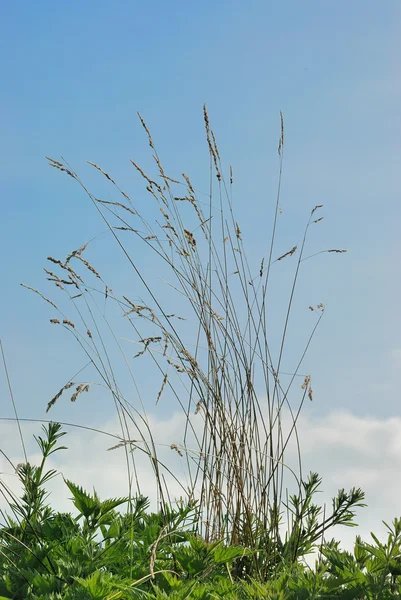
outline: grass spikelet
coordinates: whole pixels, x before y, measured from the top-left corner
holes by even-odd
[[[317,205],[312,209],[311,214],[311,216],[318,210],[324,206],[322,205]]]
[[[94,274],[97,278],[102,279],[100,275],[94,267],[85,259],[81,256],[76,256],[88,269],[88,270]]]
[[[140,340],[139,343],[143,344],[144,347],[141,351],[134,355],[134,359],[144,354],[148,348],[151,343],[157,343],[161,341],[163,337],[159,336],[155,336],[157,337],[151,337],[145,338]]]
[[[179,365],[180,364],[175,363],[170,359],[167,358],[167,360],[168,364],[172,366],[176,371],[178,373],[185,373],[186,371],[186,369]]]
[[[289,256],[292,256],[295,252],[297,250],[297,246],[294,246],[291,250],[287,252],[278,258],[277,258],[275,262],[281,261],[283,259]]]
[[[130,160],[131,163],[141,175],[149,184],[152,188],[153,185],[161,194],[163,191],[160,185],[149,177],[139,166],[139,165],[132,160]]]
[[[165,375],[164,375],[161,387],[157,395],[156,401],[156,405],[157,405],[163,393],[163,392],[168,380],[168,375],[166,372]]]
[[[179,455],[180,456],[182,457],[183,455],[182,451],[179,448],[177,444],[174,443],[170,445],[170,449],[175,450]]]
[[[302,389],[306,389],[309,385],[311,380],[311,377],[308,375],[306,375],[303,384],[301,386]]]
[[[90,161],[87,161],[87,164],[91,165],[105,176],[107,180],[109,180],[112,184],[117,185],[116,183],[107,172],[104,171],[101,167],[94,163]]]
[[[49,270],[45,268],[44,269],[45,273],[49,275],[52,279],[48,279],[51,280],[56,281],[60,281],[60,278],[56,274]]]
[[[75,327],[74,323],[67,319],[63,319],[63,324],[72,328],[76,328]]]
[[[142,305],[136,304],[131,301],[125,296],[123,296],[123,298],[130,307],[131,307],[130,310],[125,313],[124,312],[124,316],[128,316],[129,314],[134,313],[138,314],[140,316],[144,317],[144,311],[148,312],[149,314],[152,318],[153,320],[154,314],[151,308],[145,305]]]
[[[214,149],[217,157],[220,161],[220,157],[216,140],[215,135],[213,131],[214,130],[211,130],[211,134],[213,141]]]
[[[216,172],[216,176],[219,181],[221,180],[221,175],[218,164],[218,156],[215,148],[212,142],[212,133],[210,127],[209,118],[205,104],[203,108],[204,112],[204,118],[206,133],[207,140],[209,148],[210,153],[213,159],[214,164]],[[213,137],[214,139],[214,134]]]
[[[71,398],[71,402],[75,402],[80,394],[84,392],[88,392],[89,390],[89,384],[80,384],[76,387],[76,391],[72,394]]]
[[[281,134],[279,140],[278,149],[278,153],[281,158],[282,151],[284,144],[284,120],[282,112],[280,110],[280,116],[281,130]]]
[[[51,399],[47,405],[46,412],[46,414],[57,401],[60,398],[64,391],[69,389],[76,384],[75,383],[74,381],[70,381],[62,387],[56,395]]]
[[[182,175],[187,184],[188,188],[192,195],[195,195],[195,192],[191,182],[189,176],[184,173]]]
[[[25,288],[37,294],[44,300],[51,305],[56,309],[58,309],[57,308],[56,304],[46,297],[44,295],[34,288],[22,283],[20,285]]]
[[[262,259],[259,272],[259,276],[261,277],[263,276],[264,268],[264,260],[265,260],[263,257]]]
[[[111,205],[122,208],[134,216],[138,215],[137,211],[129,207],[122,203],[115,201],[108,201],[97,198],[95,198],[96,202],[106,205]]]
[[[65,172],[74,179],[76,179],[76,177],[74,173],[63,165],[61,162],[55,160],[48,157],[45,158],[49,161],[49,166],[50,166],[59,170],[63,172]]]
[[[64,264],[67,265],[69,265],[68,264],[72,258],[79,256],[85,251],[89,243],[90,242],[86,242],[86,243],[76,250],[72,251],[67,257]]]
[[[184,233],[185,237],[189,244],[192,249],[195,249],[196,245],[196,241],[192,233],[189,231],[185,229],[184,228]]]
[[[138,233],[138,230],[133,229],[132,227],[114,226],[113,229],[123,231],[130,231],[136,233]]]
[[[146,133],[148,137],[149,146],[154,150],[155,150],[152,138],[149,130],[144,120],[139,112],[137,112],[137,114],[140,120],[142,126]]]
[[[72,278],[77,280],[83,283],[83,281],[81,277],[73,270],[69,264],[65,263],[64,263],[60,260],[49,256],[47,259],[49,261],[60,266],[63,269],[68,271],[68,272],[72,277]],[[77,283],[76,286],[79,290],[78,284]]]
[[[168,181],[179,185],[183,183],[173,178],[166,175],[165,174],[165,179],[168,180]]]

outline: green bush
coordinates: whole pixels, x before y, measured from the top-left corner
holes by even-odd
[[[76,515],[55,512],[47,500],[45,484],[57,473],[53,470],[46,471],[46,459],[55,451],[66,449],[58,443],[65,434],[58,423],[43,426],[45,436],[37,438],[43,457],[39,467],[27,464],[18,466],[18,475],[23,488],[21,499],[10,502],[10,513],[0,531],[0,599],[65,600],[103,600],[140,598],[249,599],[305,600],[310,599],[387,599],[401,597],[401,520],[395,519],[392,527],[388,526],[388,540],[383,545],[372,532],[372,543],[363,542],[357,535],[352,554],[342,550],[336,541],[319,543],[324,521],[319,524],[317,519],[322,510],[312,502],[321,480],[314,474],[304,483],[305,499],[302,504],[292,498],[295,521],[292,533],[283,540],[279,538],[264,550],[228,545],[222,539],[207,543],[196,531],[198,505],[182,505],[157,513],[149,513],[149,501],[144,497],[101,500],[96,493],[90,494],[70,481],[64,481],[72,497]],[[333,503],[334,508],[331,520],[336,523],[353,524],[354,507],[360,506],[363,495],[360,490],[353,490],[348,494],[341,491]],[[304,562],[305,554],[313,551],[319,552],[313,569]],[[268,576],[260,578],[265,562],[270,560],[275,554],[275,563]],[[128,506],[123,513],[115,510],[124,503]]]

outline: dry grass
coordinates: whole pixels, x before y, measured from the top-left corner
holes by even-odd
[[[200,509],[199,532],[208,540],[224,537],[228,542],[255,548],[265,540],[278,538],[280,516],[283,511],[285,452],[291,439],[298,443],[296,425],[305,398],[313,399],[310,377],[305,377],[296,406],[289,402],[289,395],[308,346],[323,314],[323,304],[316,308],[317,319],[303,353],[287,385],[280,384],[280,374],[295,291],[309,228],[322,220],[312,218],[321,205],[313,208],[305,226],[302,242],[274,259],[284,150],[284,122],[282,114],[279,144],[279,185],[272,218],[271,242],[268,254],[255,269],[247,260],[241,229],[234,216],[231,195],[233,174],[231,166],[227,184],[217,144],[205,106],[204,115],[207,143],[210,156],[210,191],[206,203],[200,200],[189,177],[183,172],[182,181],[165,173],[149,130],[139,114],[152,152],[157,175],[149,176],[135,161],[130,161],[144,181],[146,190],[155,213],[153,220],[146,219],[110,175],[95,163],[89,162],[123,198],[123,202],[102,200],[91,194],[82,181],[69,165],[49,158],[50,166],[68,174],[83,188],[133,271],[136,286],[140,286],[150,302],[140,303],[114,293],[96,269],[83,257],[87,244],[72,252],[63,261],[48,257],[66,275],[66,279],[46,270],[50,280],[68,296],[75,307],[77,318],[72,322],[56,304],[35,290],[60,313],[50,321],[66,325],[94,367],[102,383],[110,392],[120,419],[122,445],[125,449],[130,483],[135,479],[134,448],[148,455],[155,476],[161,511],[171,502],[165,477],[167,467],[161,462],[147,417],[145,404],[138,410],[127,400],[117,383],[101,324],[111,333],[136,386],[133,361],[126,356],[104,313],[96,311],[95,286],[72,268],[85,265],[87,275],[102,283],[104,300],[118,308],[141,345],[134,361],[149,359],[160,376],[156,405],[168,394],[170,403],[174,398],[187,420],[181,443],[170,444],[187,465],[187,483],[177,481],[189,501],[198,500]],[[278,350],[274,357],[271,349],[266,307],[272,266],[284,260],[294,260],[294,273]],[[153,291],[149,277],[143,273],[140,261],[130,250],[126,235],[132,236],[158,258],[174,279],[170,285],[179,296],[178,306],[186,311],[186,319],[165,309],[164,295]],[[297,492],[301,496],[302,467],[299,453],[297,468],[291,470]],[[285,428],[282,421],[283,408],[292,416],[290,426]],[[63,392],[74,384],[70,381],[48,404],[49,410]],[[76,389],[73,400],[88,387],[81,384]],[[140,441],[132,442],[132,427]],[[69,284],[80,292],[71,296]]]

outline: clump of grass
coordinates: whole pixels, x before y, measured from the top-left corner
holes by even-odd
[[[57,311],[51,322],[65,327],[75,338],[113,399],[121,424],[121,446],[125,447],[129,481],[141,488],[135,472],[134,448],[148,456],[154,473],[161,513],[167,514],[172,502],[167,477],[174,479],[189,502],[199,502],[198,532],[208,542],[223,538],[227,543],[264,551],[264,561],[247,557],[241,568],[266,575],[272,565],[277,565],[283,512],[287,511],[287,542],[294,560],[306,548],[300,526],[308,517],[310,492],[318,483],[316,477],[303,478],[296,422],[306,398],[312,399],[311,376],[305,377],[296,404],[289,397],[303,359],[324,311],[323,303],[313,308],[317,319],[289,381],[285,385],[280,379],[295,291],[305,256],[305,245],[311,228],[322,220],[314,216],[321,204],[311,209],[300,243],[277,257],[276,240],[284,151],[284,120],[282,114],[279,144],[279,184],[272,217],[270,244],[267,254],[256,267],[248,261],[240,225],[235,219],[232,199],[233,171],[230,166],[228,182],[207,111],[204,106],[205,131],[210,160],[210,192],[205,196],[198,193],[190,178],[184,172],[181,180],[166,174],[150,132],[143,118],[139,117],[153,155],[156,174],[151,175],[135,162],[131,163],[144,182],[149,199],[144,216],[139,207],[105,170],[93,162],[88,163],[100,173],[118,194],[119,200],[104,200],[92,194],[75,171],[67,163],[48,158],[50,166],[64,172],[82,187],[132,270],[132,282],[148,300],[140,301],[115,293],[98,270],[84,258],[88,243],[73,251],[64,260],[48,257],[60,274],[45,269],[49,281],[66,294],[75,310],[74,321],[58,305],[31,287]],[[186,464],[186,484],[161,460],[144,405],[138,409],[128,400],[117,381],[108,343],[110,339],[116,344],[135,386],[134,362],[147,359],[161,379],[155,399],[159,405],[167,394],[170,402],[175,399],[185,419],[182,441],[172,440],[171,447]],[[293,260],[293,276],[278,347],[273,351],[270,336],[272,316],[267,311],[272,270],[286,260]],[[177,294],[177,312],[169,312],[164,293],[157,289],[141,264],[138,248],[154,255],[173,279],[169,284]],[[95,296],[99,294],[118,310],[140,345],[140,349],[132,359],[128,358],[105,313],[100,310]],[[350,512],[333,511],[334,520],[323,520],[323,528],[312,519],[309,524],[309,539],[321,537],[328,526],[349,520]],[[292,439],[298,447],[298,464],[290,469],[285,462],[285,453]],[[290,503],[284,493],[285,470],[292,474],[295,492]],[[357,490],[342,500],[341,508],[353,506],[361,497]],[[50,410],[65,389],[74,384],[68,382],[48,404]],[[86,384],[79,384],[72,399],[87,389]],[[290,425],[284,423],[283,411],[290,417]],[[134,443],[131,429],[136,430]],[[345,252],[331,249],[326,252]]]

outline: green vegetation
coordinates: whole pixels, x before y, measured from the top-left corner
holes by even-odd
[[[0,531],[0,599],[65,600],[101,600],[145,598],[157,600],[168,597],[179,599],[277,599],[284,600],[336,598],[347,599],[386,599],[401,597],[401,520],[395,520],[392,528],[388,526],[388,541],[383,545],[372,533],[373,543],[368,545],[357,536],[353,554],[341,550],[336,542],[319,543],[322,527],[316,520],[322,509],[312,502],[320,480],[313,473],[304,484],[304,496],[301,502],[296,497],[291,500],[295,518],[290,537],[271,539],[267,534],[256,550],[235,545],[228,546],[220,539],[208,543],[195,532],[199,506],[182,504],[163,513],[150,514],[148,500],[142,497],[101,500],[95,493],[90,494],[70,481],[65,481],[74,505],[76,516],[55,512],[47,502],[45,484],[57,473],[53,470],[46,471],[46,459],[52,453],[66,448],[58,444],[64,433],[58,423],[50,423],[47,427],[43,426],[44,436],[37,438],[43,457],[39,467],[28,464],[18,465],[18,476],[23,488],[22,499],[9,503],[13,514]],[[353,523],[354,509],[362,504],[363,496],[361,490],[352,490],[348,495],[342,490],[334,500],[332,521],[349,525]],[[308,567],[303,558],[315,549],[319,552],[313,569]],[[115,510],[124,503],[129,503],[124,514]],[[262,535],[255,522],[254,538]]]
[[[83,392],[107,392],[115,407],[121,427],[116,446],[126,452],[127,497],[103,500],[65,479],[77,515],[54,512],[47,499],[46,484],[57,472],[45,469],[49,455],[65,448],[59,444],[65,433],[57,423],[50,423],[37,439],[43,458],[39,467],[26,461],[15,469],[24,490],[19,500],[3,485],[9,508],[0,533],[0,599],[49,600],[199,598],[253,599],[396,598],[401,588],[401,522],[395,520],[384,546],[373,535],[373,545],[356,538],[353,554],[342,551],[334,541],[327,542],[327,532],[335,525],[354,526],[355,508],[363,506],[364,494],[360,489],[340,490],[330,512],[314,501],[322,479],[315,473],[303,474],[297,423],[305,399],[312,400],[311,376],[299,373],[303,359],[324,312],[323,304],[305,307],[305,313],[314,320],[298,360],[287,359],[287,348],[291,346],[290,321],[297,286],[311,229],[323,219],[316,214],[322,207],[312,207],[298,245],[277,251],[277,230],[281,212],[280,195],[284,146],[284,125],[282,117],[279,144],[279,180],[268,249],[255,268],[245,253],[241,229],[234,216],[232,199],[233,171],[226,180],[215,137],[205,108],[204,116],[210,160],[209,192],[201,199],[186,173],[181,181],[166,174],[146,124],[140,119],[152,151],[156,174],[149,175],[131,160],[144,182],[148,196],[144,215],[108,173],[94,163],[88,163],[104,176],[118,199],[102,199],[90,193],[78,175],[65,163],[50,159],[50,165],[78,183],[89,198],[131,271],[130,290],[118,296],[110,282],[85,258],[88,242],[62,260],[51,256],[45,272],[50,286],[56,286],[56,300],[30,286],[53,310],[50,322],[74,337],[95,377],[81,382],[69,380],[48,403],[48,412],[71,389],[71,402],[81,401]],[[152,405],[139,393],[138,376],[152,371],[150,386],[156,380],[154,407],[163,402],[178,406],[184,421],[182,440],[171,440],[171,454],[186,467],[185,484],[161,453],[148,416]],[[158,511],[151,513],[149,500],[142,495],[135,459],[138,454],[148,458],[157,491]],[[294,261],[287,300],[274,303],[273,272],[287,261]],[[117,330],[122,322],[141,349],[132,357]],[[159,283],[163,277],[177,294],[177,305],[171,305]],[[287,464],[288,448],[296,448],[296,466]],[[141,264],[149,250],[152,268],[145,270]],[[304,560],[314,552],[317,558],[313,569]],[[312,252],[344,253],[340,248]],[[177,504],[177,488],[182,496]]]

